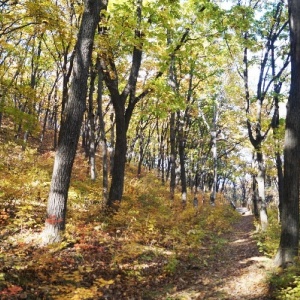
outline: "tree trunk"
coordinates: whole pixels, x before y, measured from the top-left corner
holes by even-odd
[[[213,162],[213,180],[212,189],[211,193],[210,198],[211,205],[215,205],[216,196],[217,190],[217,166],[218,162],[217,149],[217,128],[218,116],[219,112],[217,100],[214,100],[213,109],[214,112],[213,117],[213,121],[211,133],[211,139],[212,147],[211,147]]]
[[[174,199],[175,190],[176,180],[176,146],[175,127],[175,113],[173,112],[171,113],[170,122],[170,156],[169,160],[170,168],[170,200],[173,201]]]
[[[284,178],[282,164],[281,153],[280,149],[281,141],[278,135],[279,135],[279,125],[280,127],[279,120],[279,100],[277,94],[274,98],[275,102],[275,109],[274,114],[272,119],[273,137],[275,144],[275,156],[277,173],[278,183],[279,202],[278,205],[278,220],[281,221],[282,211],[282,206],[284,194]]]
[[[255,179],[257,183],[258,195],[258,204],[260,221],[261,225],[261,229],[262,231],[266,231],[268,224],[268,220],[266,203],[265,196],[265,172],[266,172],[264,163],[263,156],[260,149],[256,149],[256,158],[257,168],[258,172]]]
[[[115,148],[114,163],[112,171],[112,177],[111,186],[109,194],[109,198],[107,203],[109,207],[114,207],[114,204],[118,205],[122,198],[124,184],[124,180],[126,157],[127,141],[126,134],[126,130],[124,112],[121,106],[115,111],[116,119],[116,135]],[[119,101],[115,99],[115,104]]]
[[[134,46],[132,54],[132,62],[129,77],[126,85],[121,94],[120,95],[119,88],[118,73],[115,63],[111,57],[108,57],[107,52],[101,53],[101,68],[106,71],[103,73],[105,82],[109,91],[115,112],[116,132],[116,137],[114,159],[112,174],[112,178],[108,201],[107,203],[109,207],[117,208],[117,204],[122,198],[123,192],[125,168],[127,145],[127,137],[126,135],[135,106],[143,97],[145,94],[136,98],[136,91],[137,81],[142,59],[142,49],[143,47],[141,31],[142,10],[142,0],[138,0],[136,8],[137,27],[135,29],[135,36],[138,41],[139,39],[139,46]],[[109,68],[112,72],[106,72]],[[127,107],[125,108],[127,101],[128,103]]]
[[[95,157],[96,151],[96,135],[95,122],[94,105],[93,96],[95,88],[95,82],[97,74],[98,68],[97,64],[94,69],[93,67],[91,71],[90,82],[90,87],[88,99],[88,118],[89,128],[88,126],[89,134],[89,140],[87,141],[88,145],[88,150],[90,169],[90,177],[92,181],[96,180],[96,155]]]
[[[58,122],[57,118],[58,114],[58,104],[57,89],[55,89],[54,102],[53,119],[54,127],[53,144],[53,150],[55,150],[57,149],[58,133],[58,126],[57,122]]]
[[[79,32],[77,41],[72,80],[70,90],[68,101],[65,106],[59,137],[57,152],[56,153],[48,201],[46,221],[44,230],[42,234],[43,243],[47,244],[61,241],[61,235],[65,228],[67,205],[68,192],[70,181],[72,168],[76,152],[83,116],[86,106],[87,82],[95,31],[99,21],[99,16],[101,5],[101,1],[86,0],[85,7]]]
[[[257,221],[259,219],[259,215],[258,202],[258,192],[257,183],[255,175],[252,175],[252,197],[253,211],[254,215]]]
[[[273,92],[274,90],[274,97],[273,95],[275,109],[273,115],[271,125],[273,129],[273,136],[275,147],[275,155],[277,172],[278,184],[279,203],[278,204],[278,217],[279,223],[281,220],[282,208],[284,183],[282,163],[281,154],[281,145],[280,132],[279,127],[280,129],[279,106],[279,94],[281,90],[282,85],[282,81],[274,83]],[[275,47],[273,44],[272,51],[272,75],[274,78],[276,73],[275,69],[276,67],[275,60]]]
[[[282,166],[282,161],[280,153],[276,153],[276,164],[278,181],[278,185],[279,201],[278,205],[279,217],[279,221],[281,221],[282,211],[282,204],[284,200],[284,178]]]
[[[102,172],[103,178],[102,182],[103,184],[103,208],[107,205],[108,197],[108,153],[106,137],[105,130],[105,125],[102,106],[103,84],[103,75],[101,69],[99,65],[98,74],[98,87],[97,102],[98,108],[97,112],[99,120],[100,140],[101,140],[102,152],[102,165],[103,170]]]
[[[177,114],[178,120],[177,125],[178,123],[178,149],[180,166],[180,170],[181,188],[181,198],[183,207],[187,206],[186,205],[187,197],[187,182],[186,177],[185,158],[185,138],[183,130],[183,120],[181,120],[180,115],[180,111],[178,111]]]
[[[275,259],[275,265],[285,267],[294,262],[294,258],[298,256],[299,230],[299,191],[300,139],[300,121],[299,117],[300,113],[300,2],[297,0],[288,0],[290,20],[291,54],[291,78],[290,95],[288,100],[286,122],[284,153],[284,196],[282,206],[282,220],[280,244]]]
[[[211,132],[212,140],[212,147],[213,165],[213,177],[211,193],[210,197],[210,201],[211,205],[215,205],[216,194],[217,186],[217,146],[216,135],[216,131],[215,129]]]
[[[111,176],[112,176],[114,164],[115,148],[115,122],[114,118],[115,114],[113,113],[111,113],[110,116],[111,129],[110,130],[110,154],[110,172]]]

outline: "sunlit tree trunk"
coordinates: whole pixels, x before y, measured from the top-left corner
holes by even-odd
[[[89,125],[87,129],[89,132],[89,136],[88,134],[89,139],[85,142],[87,143],[86,147],[88,147],[89,162],[90,168],[90,177],[92,181],[96,180],[96,132],[95,121],[94,104],[93,97],[95,89],[95,83],[98,71],[98,67],[96,63],[96,66],[92,67],[91,69],[89,94],[88,97],[88,123]]]
[[[213,111],[214,111],[212,128],[211,133],[211,139],[212,147],[211,147],[213,162],[213,180],[212,189],[211,193],[210,198],[211,205],[215,205],[216,196],[217,188],[217,165],[218,161],[217,150],[217,131],[218,111],[218,106],[216,100],[215,100],[213,105]]]
[[[171,112],[170,117],[170,156],[169,160],[170,166],[170,200],[173,201],[174,199],[176,183],[176,117],[175,112]],[[168,84],[175,94],[176,94],[177,90],[176,88],[175,67],[175,56],[176,55],[172,54],[170,64],[168,76]],[[170,35],[169,31],[167,34],[167,43],[170,45],[172,41]]]
[[[159,155],[158,164],[158,175],[160,176],[162,184],[165,184],[166,178],[166,174],[165,176],[166,170],[166,166],[165,162],[166,158],[166,152],[165,154],[166,149],[165,148],[166,140],[168,129],[168,124],[165,124],[165,121],[163,124],[159,124],[157,118],[156,123],[156,127],[158,138],[158,157]]]
[[[186,205],[187,199],[187,182],[186,178],[185,157],[185,152],[186,138],[184,132],[183,124],[184,122],[181,118],[181,114],[179,110],[177,113],[177,119],[178,143],[178,150],[180,167],[180,171],[181,189],[181,199],[183,207],[187,206]]]
[[[112,112],[110,115],[110,152],[109,150],[110,163],[109,167],[110,171],[110,175],[112,175],[114,164],[115,146],[115,114]]]
[[[90,64],[95,31],[99,21],[99,16],[101,5],[101,1],[87,0],[85,6],[77,41],[75,58],[71,84],[69,93],[69,97],[64,109],[59,137],[58,146],[56,153],[48,201],[46,221],[44,230],[42,234],[43,243],[47,244],[60,241],[62,237],[61,235],[65,228],[67,205],[68,192],[70,181],[72,168],[76,152],[83,116],[86,106],[87,82]]]
[[[256,149],[256,155],[257,173],[255,179],[257,184],[258,196],[258,204],[259,216],[261,224],[261,227],[262,231],[266,231],[268,224],[268,220],[266,203],[265,194],[265,177],[266,169],[261,149]]]
[[[175,124],[175,112],[172,112],[170,118],[170,156],[169,160],[170,168],[170,200],[173,201],[174,199],[175,190],[176,182],[176,143]]]
[[[290,95],[288,100],[286,122],[284,153],[284,192],[282,205],[281,230],[280,244],[275,259],[275,265],[285,267],[294,262],[294,259],[298,256],[299,238],[299,188],[300,142],[300,56],[300,2],[297,0],[288,0],[290,21],[291,55],[291,78]]]

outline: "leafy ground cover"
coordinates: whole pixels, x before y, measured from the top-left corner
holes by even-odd
[[[190,202],[184,209],[181,205],[178,194],[173,204],[168,201],[168,187],[163,185],[154,173],[144,171],[143,177],[136,178],[136,168],[131,165],[127,166],[124,199],[121,204],[118,213],[112,216],[102,210],[100,177],[94,182],[88,179],[88,165],[85,158],[79,153],[76,159],[70,191],[66,234],[63,242],[52,246],[44,247],[39,246],[39,235],[43,227],[54,154],[50,151],[39,152],[34,148],[28,147],[22,152],[22,145],[7,141],[0,146],[0,172],[1,176],[0,203],[0,299],[239,299],[240,288],[232,285],[247,272],[247,267],[252,266],[255,277],[259,270],[265,271],[261,264],[247,258],[258,256],[256,245],[249,234],[253,229],[252,219],[239,216],[222,197],[218,196],[216,208],[207,204],[210,195],[206,195],[206,203],[201,203],[196,210]],[[261,276],[262,282],[247,286],[243,299],[261,299],[249,296],[263,281]],[[260,295],[266,296],[268,292],[264,284]]]

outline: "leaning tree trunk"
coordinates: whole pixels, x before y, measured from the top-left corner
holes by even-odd
[[[280,244],[275,259],[275,265],[285,267],[289,264],[294,262],[294,258],[298,256],[299,230],[299,191],[300,139],[300,121],[299,117],[300,113],[300,2],[297,0],[288,0],[290,20],[291,54],[291,80],[290,95],[288,100],[286,122],[284,153],[284,196],[282,206],[282,215],[281,220],[282,222]]]
[[[85,7],[78,36],[76,48],[76,53],[68,101],[65,106],[63,113],[57,151],[56,153],[48,201],[46,222],[42,236],[44,244],[58,242],[62,239],[61,235],[65,227],[68,192],[70,181],[72,168],[76,152],[83,116],[86,106],[87,84],[88,75],[91,58],[94,37],[96,28],[99,21],[99,16],[101,5],[101,1],[85,0]]]

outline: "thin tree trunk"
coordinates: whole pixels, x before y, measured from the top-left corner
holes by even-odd
[[[88,144],[89,148],[88,153],[89,157],[90,171],[90,177],[92,181],[96,180],[96,155],[95,157],[96,151],[96,135],[95,122],[94,105],[93,96],[95,88],[95,82],[98,71],[98,68],[97,63],[94,69],[93,67],[91,71],[90,82],[90,87],[88,99],[88,117],[89,129],[88,127],[89,133],[89,140]]]
[[[115,147],[115,122],[114,118],[115,114],[111,112],[110,117],[111,128],[110,131],[110,165],[110,172],[111,176],[112,176],[114,165]]]
[[[276,94],[274,98],[275,102],[275,109],[272,120],[273,136],[273,137],[275,144],[275,156],[277,173],[278,183],[278,192],[279,196],[278,211],[278,220],[281,221],[282,211],[282,205],[284,197],[284,177],[283,172],[281,155],[280,146],[281,145],[279,137],[279,125],[280,127],[279,120],[279,100],[277,95]]]
[[[170,118],[170,156],[169,160],[170,168],[170,200],[172,201],[174,200],[176,181],[176,147],[175,128],[175,114],[176,113],[172,112]]]
[[[261,226],[262,231],[266,231],[268,224],[268,220],[266,203],[265,196],[265,171],[266,173],[265,166],[263,156],[260,150],[261,149],[257,149],[256,156],[256,160],[258,172],[255,179],[257,183],[258,195],[258,203]]]
[[[53,150],[55,150],[57,149],[58,135],[58,122],[57,118],[58,114],[58,104],[57,89],[55,89],[54,102],[53,120],[54,124],[54,128],[53,145]]]
[[[259,215],[258,202],[258,194],[257,183],[255,175],[252,175],[252,195],[253,211],[254,215],[257,221],[259,219]]]
[[[106,137],[105,130],[105,125],[103,111],[102,107],[103,103],[102,104],[103,88],[103,74],[101,69],[99,66],[98,73],[98,93],[97,97],[98,109],[97,115],[98,113],[99,122],[100,136],[102,152],[102,169],[103,167],[102,173],[103,177],[102,181],[103,187],[103,208],[106,207],[108,200],[108,153]]]
[[[185,159],[185,138],[183,130],[183,120],[180,119],[180,112],[177,113],[178,121],[177,120],[178,128],[178,150],[180,166],[180,170],[181,190],[181,199],[183,207],[187,206],[186,205],[187,197],[187,182],[186,178]]]
[[[139,158],[138,165],[137,176],[139,177],[141,176],[141,172],[143,160],[144,158],[145,144],[144,139],[145,141],[144,133],[143,133],[141,128],[140,127],[140,132],[139,149]]]
[[[52,95],[55,90],[56,85],[57,85],[58,78],[58,74],[57,72],[55,81],[48,95],[47,100],[47,106],[46,111],[44,116],[42,132],[41,131],[40,141],[42,144],[45,135],[46,129],[47,124],[50,110],[50,106]]]
[[[281,220],[282,210],[282,206],[284,194],[284,181],[282,164],[281,153],[281,141],[279,135],[280,120],[279,117],[279,94],[281,90],[282,85],[282,81],[277,82],[279,83],[274,83],[274,104],[275,108],[274,113],[272,119],[271,125],[273,129],[273,137],[275,144],[275,154],[276,164],[278,183],[278,192],[279,196],[278,211],[278,217],[279,223]],[[273,78],[275,75],[275,63],[274,44],[272,50],[272,72]]]

